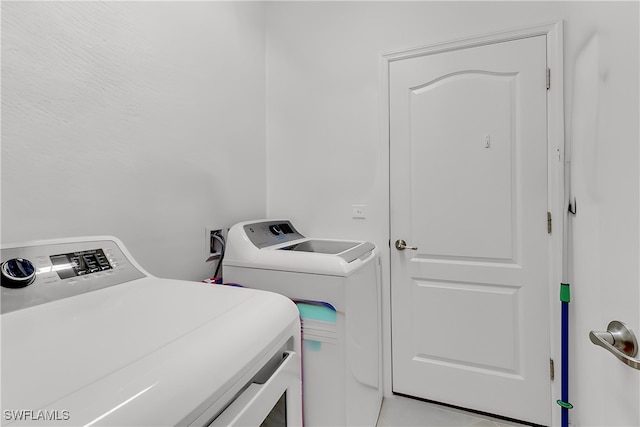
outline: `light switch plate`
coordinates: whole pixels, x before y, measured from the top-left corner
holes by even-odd
[[[352,205],[352,217],[355,219],[366,219],[366,205]]]

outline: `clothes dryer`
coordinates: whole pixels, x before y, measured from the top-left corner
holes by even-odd
[[[149,274],[134,260],[121,242],[112,236],[3,245],[1,273],[2,391],[3,425],[167,426],[250,425],[302,425],[299,316],[295,306],[288,298],[270,292],[208,285],[200,283],[157,278]]]
[[[223,268],[223,280],[248,287],[276,292],[284,295],[297,302],[301,316],[303,336],[303,405],[305,426],[376,426],[382,399],[381,368],[381,333],[379,259],[375,245],[369,242],[328,239],[308,238],[298,232],[289,220],[259,220],[236,224],[229,230]]]

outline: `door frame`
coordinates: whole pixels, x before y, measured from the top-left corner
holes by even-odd
[[[386,202],[389,222],[387,236],[391,242],[390,163],[390,110],[389,106],[390,94],[390,66],[392,62],[456,50],[544,35],[547,41],[547,64],[551,72],[550,87],[547,91],[547,132],[548,210],[552,213],[553,226],[549,241],[549,265],[550,269],[548,298],[550,318],[550,356],[555,362],[555,380],[551,381],[551,401],[552,425],[560,425],[560,410],[556,408],[556,400],[561,399],[560,368],[561,346],[560,338],[561,306],[559,295],[560,284],[567,269],[568,261],[565,249],[566,235],[567,203],[565,195],[569,193],[565,186],[569,182],[565,177],[565,165],[569,160],[565,156],[564,117],[563,21],[549,23],[519,28],[423,46],[383,53],[379,56],[380,100],[380,119],[381,151],[387,161],[385,182],[387,186]],[[384,396],[393,397],[392,384],[391,290],[391,247],[390,243],[383,268],[388,270],[382,276],[382,293],[383,337],[383,364]]]

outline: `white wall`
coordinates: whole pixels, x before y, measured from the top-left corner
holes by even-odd
[[[2,243],[82,235],[110,234],[120,237],[140,263],[154,275],[199,280],[213,275],[214,263],[205,263],[205,226],[229,226],[238,221],[265,216],[264,5],[256,3],[204,2],[2,2]]]
[[[576,407],[571,412],[571,422],[576,425],[640,425],[637,408],[640,403],[640,376],[588,341],[589,329],[604,329],[609,320],[623,320],[639,333],[639,231],[638,68],[639,56],[638,3],[590,2],[271,2],[267,10],[267,161],[268,216],[291,218],[307,235],[372,240],[383,250],[384,296],[389,295],[388,264],[389,215],[388,210],[388,151],[379,132],[380,53],[538,24],[565,20],[565,123],[568,142],[573,131],[591,138],[573,141],[573,163],[580,172],[574,175],[574,188],[579,210],[574,226],[574,269],[572,315],[571,401]],[[596,72],[592,87],[576,81],[576,62]],[[367,220],[351,219],[351,204],[367,205]],[[581,53],[595,36],[599,53],[595,60]],[[386,346],[390,345],[388,297],[384,304]],[[553,413],[558,423],[559,407]]]

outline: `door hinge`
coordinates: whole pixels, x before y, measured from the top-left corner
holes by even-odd
[[[550,68],[547,68],[546,71],[546,89],[548,90],[550,89],[550,85],[551,81],[550,82],[551,77],[551,73]]]
[[[555,378],[555,371],[554,360],[552,359],[549,360],[550,364],[550,379],[553,381]]]
[[[551,234],[552,232],[552,216],[551,212],[548,211],[547,214],[547,230],[548,234]]]

